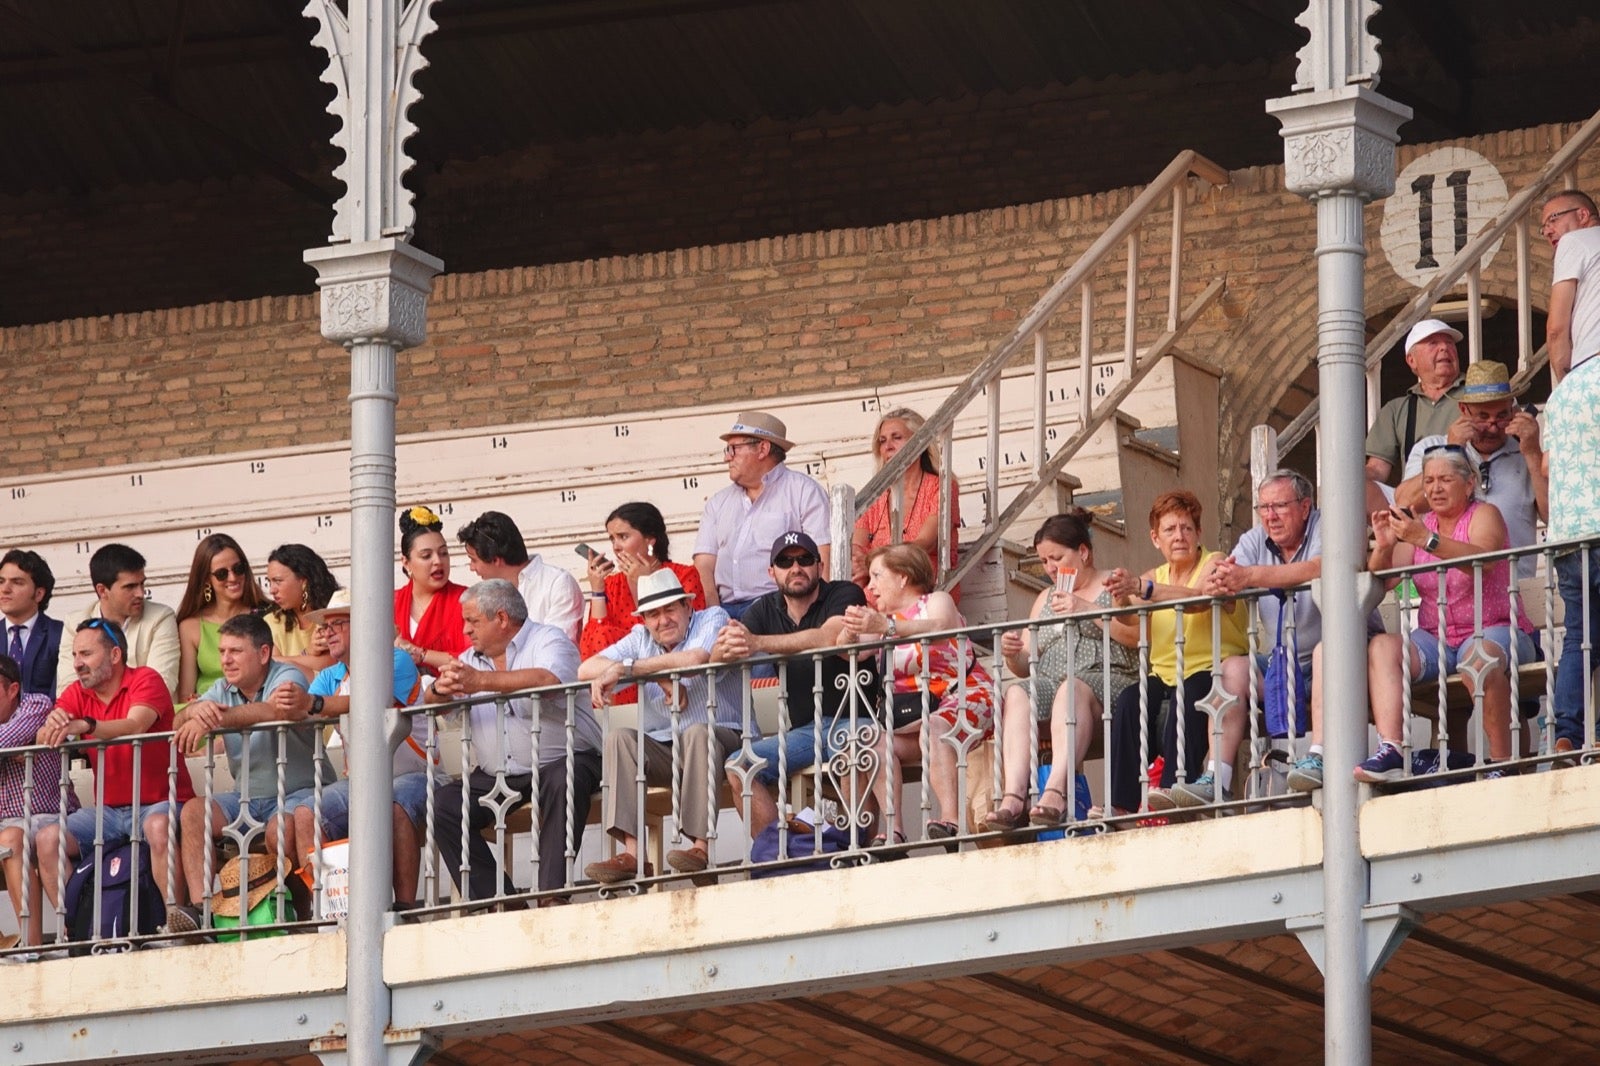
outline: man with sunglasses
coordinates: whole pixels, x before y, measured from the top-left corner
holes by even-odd
[[[148,666],[158,671],[176,696],[179,675],[180,645],[176,618],[173,609],[146,598],[146,561],[141,553],[126,544],[112,543],[95,550],[89,561],[89,574],[97,600],[80,613],[65,620],[70,628],[89,618],[99,617],[115,622],[122,627],[128,643],[128,665]],[[57,678],[65,680],[73,676],[72,642],[63,640],[58,659]]]
[[[1544,469],[1544,455],[1538,418],[1517,405],[1505,365],[1484,359],[1468,368],[1460,393],[1460,416],[1445,433],[1421,438],[1407,458],[1403,480],[1396,490],[1396,506],[1408,508],[1418,516],[1430,510],[1422,485],[1423,457],[1431,448],[1458,446],[1479,473],[1478,498],[1497,506],[1505,520],[1509,546],[1517,549],[1535,544],[1538,520],[1548,517],[1549,482]],[[1533,577],[1538,558],[1530,553],[1517,561],[1518,578]]]
[[[738,620],[756,599],[776,588],[769,572],[767,549],[775,538],[789,530],[802,530],[816,542],[823,572],[829,564],[830,506],[826,491],[812,478],[787,467],[784,460],[793,447],[782,421],[764,412],[741,412],[730,430],[721,436],[731,484],[707,499],[692,556],[710,606],[721,605],[731,618]]]
[[[822,758],[827,759],[833,750],[827,728],[839,714],[848,717],[850,694],[858,694],[857,720],[869,721],[872,699],[879,690],[873,659],[857,665],[868,674],[850,685],[851,661],[835,654],[821,660],[823,713],[817,715],[814,659],[804,653],[840,645],[846,608],[866,605],[865,593],[852,581],[823,581],[821,553],[812,538],[801,530],[784,532],[771,546],[769,574],[779,588],[757,599],[741,620],[731,621],[719,633],[712,651],[712,661],[737,662],[757,655],[792,656],[784,670],[790,730],[754,741],[746,753],[735,753],[726,770],[734,797],[743,796],[746,767],[752,768],[750,834],[756,836],[778,818],[775,796],[779,780],[779,747],[785,751],[784,770],[791,775],[814,765],[818,719],[824,723]]]
[[[1600,433],[1596,432],[1595,413],[1600,407],[1600,315],[1600,215],[1592,198],[1574,189],[1553,195],[1541,208],[1541,231],[1556,249],[1546,331],[1553,377],[1557,382],[1546,410],[1547,469],[1550,479],[1550,509],[1547,540],[1559,542],[1600,536],[1600,493],[1595,490],[1600,462]],[[1591,687],[1585,661],[1600,632],[1600,550],[1592,546],[1559,554],[1554,562],[1567,620],[1553,700],[1558,752],[1586,747],[1586,706]]]
[[[135,776],[135,747],[129,743],[87,748],[103,807],[83,807],[66,818],[64,836],[55,822],[44,826],[38,834],[38,864],[45,891],[53,907],[59,904],[62,883],[58,848],[63,841],[69,861],[100,838],[108,845],[132,839],[136,816],[159,883],[167,875],[170,821],[175,809],[195,796],[184,759],[175,759],[175,788],[168,793],[170,742],[164,739],[142,742]],[[73,640],[76,680],[64,688],[36,737],[39,744],[54,746],[84,737],[108,741],[144,734],[170,732],[174,723],[173,700],[164,680],[153,668],[126,665],[126,638],[120,625],[97,617],[78,624]],[[167,898],[183,904],[188,895],[181,875],[164,887]]]

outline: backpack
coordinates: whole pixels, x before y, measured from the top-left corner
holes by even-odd
[[[67,885],[65,896],[66,931],[69,940],[118,939],[156,932],[166,921],[166,908],[162,894],[154,878],[148,845],[141,841],[123,843],[105,850],[97,878],[95,858],[89,854],[80,859]],[[135,876],[138,880],[138,914],[136,922],[130,914]],[[93,928],[97,882],[100,896],[100,924],[98,930]],[[73,954],[83,954],[85,949],[75,949]]]
[[[751,849],[751,861],[755,864],[774,861],[782,857],[801,858],[815,854],[815,832],[789,832],[787,836],[787,856],[779,856],[779,822],[774,822],[753,839]],[[850,847],[850,835],[832,824],[823,826],[821,856],[842,851]],[[774,869],[755,869],[750,874],[752,880],[787,875],[810,869],[826,869],[830,865],[826,859],[820,858],[815,862]]]

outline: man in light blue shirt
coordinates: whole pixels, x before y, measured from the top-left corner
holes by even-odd
[[[672,785],[673,743],[679,744],[683,776],[678,792],[678,821],[690,841],[690,848],[669,852],[665,861],[679,872],[700,873],[709,863],[706,839],[715,813],[707,799],[710,788],[720,786],[723,764],[729,752],[739,747],[742,710],[740,670],[734,667],[717,674],[714,689],[703,672],[639,683],[639,729],[613,729],[608,736],[604,761],[606,786],[603,819],[606,830],[622,844],[622,850],[611,860],[588,864],[584,873],[593,880],[609,884],[639,877],[637,772],[642,748],[646,784],[663,787]],[[590,682],[594,703],[607,704],[612,690],[641,676],[700,666],[710,662],[710,650],[729,617],[720,607],[695,612],[676,574],[667,567],[639,579],[636,610],[642,622],[620,641],[583,662],[578,678]],[[678,736],[674,736],[673,707],[677,707]]]

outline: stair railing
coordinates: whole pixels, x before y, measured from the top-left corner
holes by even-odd
[[[1181,306],[1185,208],[1190,175],[1217,186],[1229,183],[1228,171],[1191,150],[1182,151],[1038,300],[1016,328],[960,384],[895,455],[858,491],[854,513],[856,518],[885,492],[890,492],[890,526],[900,537],[904,472],[931,447],[940,455],[939,542],[936,556],[940,588],[955,585],[996,544],[1002,534],[1115,412],[1224,288],[1222,279],[1214,280],[1186,306]],[[952,496],[952,430],[959,412],[980,395],[986,396],[989,416],[984,468],[986,476],[984,533],[955,568],[949,570]],[[1001,384],[1003,369],[1032,342],[1034,375],[1023,379],[1034,389],[1034,479],[1003,508],[999,505]],[[1048,353],[1045,331],[1074,292],[1079,298],[1079,429],[1051,454],[1047,421]],[[1098,270],[1122,246],[1126,251],[1123,309],[1123,372],[1121,381],[1102,396],[1095,396],[1093,348],[1095,316],[1093,286]],[[1138,344],[1141,227],[1169,196],[1171,203],[1166,329],[1141,355]],[[847,556],[836,563],[835,573],[848,570]]]

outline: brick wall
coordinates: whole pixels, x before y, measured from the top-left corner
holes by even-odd
[[[1037,297],[1133,197],[1134,189],[1107,193],[871,228],[848,229],[626,257],[448,275],[435,284],[428,344],[401,357],[401,433],[643,410],[962,373],[1011,330]],[[27,475],[111,463],[338,440],[347,434],[347,361],[318,337],[315,299],[309,294],[0,329],[7,388],[0,395],[14,474]],[[1188,211],[1190,287],[1226,275],[1228,297],[1206,315],[1186,347],[1225,368],[1224,465],[1242,462],[1248,426],[1267,417],[1292,379],[1312,360],[1315,328],[1314,212],[1283,189],[1278,167],[1235,171],[1231,185],[1193,195]],[[1571,128],[1545,127],[1462,142],[1498,163],[1513,193],[1535,173]],[[1387,316],[1416,290],[1391,272],[1377,247],[1377,208],[1369,212],[1368,314]],[[1164,311],[1165,247],[1144,247],[1149,339]],[[1484,294],[1515,303],[1514,257],[1507,247],[1484,278]],[[1533,301],[1542,308],[1550,253],[1535,248]],[[1107,280],[1101,286],[1106,344],[1119,337]],[[1075,349],[1075,311],[1056,334],[1064,355]],[[1592,160],[1579,182],[1595,185]],[[1401,165],[1424,148],[1407,148]]]

